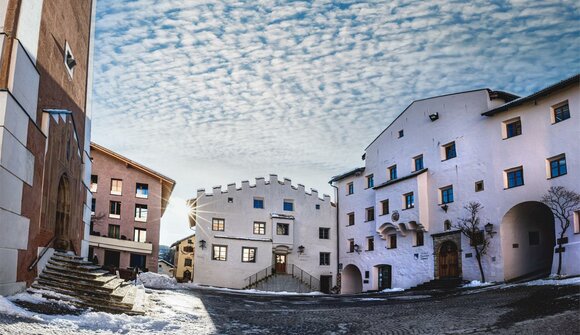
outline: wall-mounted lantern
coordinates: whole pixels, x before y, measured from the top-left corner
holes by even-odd
[[[446,213],[448,209],[448,205],[446,204],[444,204],[440,206]]]
[[[434,114],[430,114],[429,117],[432,122],[436,121],[436,119],[437,121],[439,117],[438,113],[432,113]]]
[[[305,247],[302,245],[301,244],[298,248],[298,253],[301,255],[304,253]]]
[[[355,244],[354,247],[354,251],[358,253],[359,253],[361,252],[360,247],[358,244]]]
[[[199,243],[200,247],[202,250],[206,248],[206,241],[204,240],[200,240]]]
[[[484,226],[485,232],[489,234],[492,239],[494,237],[492,236],[498,232],[493,231],[494,227],[492,223],[489,222]]]

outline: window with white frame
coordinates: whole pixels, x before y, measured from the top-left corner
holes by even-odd
[[[452,203],[454,200],[453,186],[448,186],[441,188],[440,191],[441,204],[445,204]]]
[[[381,204],[381,215],[384,215],[389,214],[389,200],[387,199],[380,202]]]
[[[276,230],[277,235],[289,235],[289,224],[281,223],[277,223]]]
[[[256,261],[256,256],[257,248],[253,247],[242,247],[242,262],[247,263],[255,263]]]
[[[225,219],[221,218],[212,218],[212,231],[224,231],[225,229]]]
[[[451,142],[447,144],[442,146],[443,150],[443,160],[448,160],[457,157],[456,145],[455,142]]]
[[[253,234],[260,235],[265,235],[266,231],[266,223],[264,222],[254,222],[253,227]]]
[[[389,180],[393,180],[397,179],[397,165],[392,165],[392,166],[388,168],[389,178]]]
[[[514,137],[522,134],[522,125],[520,117],[518,117],[503,122],[503,138],[506,139]]]
[[[91,175],[91,180],[90,191],[94,193],[96,193],[98,188],[98,176],[96,175]]]
[[[367,176],[366,175],[367,188],[373,188],[374,186],[374,175],[372,174]]]
[[[374,237],[367,237],[366,242],[367,242],[367,246],[366,250],[369,251],[373,251],[374,249]]]
[[[365,213],[366,211],[366,221],[374,221],[375,219],[375,211],[374,207],[368,207],[370,208],[366,208]]]
[[[110,201],[110,206],[109,217],[112,218],[120,219],[121,213],[121,202],[119,201]]]
[[[145,243],[146,241],[146,229],[138,228],[134,228],[134,241],[136,242],[140,242]]]
[[[552,123],[558,123],[562,121],[566,120],[570,118],[570,111],[568,101],[563,102],[556,105],[552,106]]]
[[[320,227],[319,228],[319,239],[329,239],[330,237],[330,228]]]
[[[423,169],[424,167],[423,155],[420,155],[413,158],[414,166],[415,171],[419,171]]]
[[[283,210],[286,211],[294,211],[294,201],[290,199],[284,199],[283,204]]]
[[[549,178],[555,178],[567,174],[566,156],[563,154],[556,156],[548,159],[549,171],[549,175],[548,173]]]
[[[414,196],[413,192],[409,192],[411,193],[404,194],[403,197],[404,202],[403,203],[403,209],[409,209],[414,208]]]
[[[227,246],[223,245],[212,245],[212,260],[222,261],[226,261],[227,259]]]
[[[524,181],[523,168],[522,166],[510,169],[504,171],[506,184],[506,188],[508,189],[513,188],[524,185]]]
[[[354,193],[354,184],[351,182],[347,184],[347,195],[350,195]]]
[[[111,189],[110,194],[115,195],[122,195],[122,180],[118,179],[111,179]]]
[[[348,225],[350,226],[355,224],[355,216],[354,212],[352,212],[347,214],[348,220]]]
[[[135,207],[135,221],[145,222],[147,221],[148,211],[148,206],[144,204],[136,204]]]
[[[326,266],[330,265],[330,253],[328,252],[320,252],[319,259],[320,262],[318,263],[321,265]]]
[[[136,183],[136,197],[139,198],[148,198],[148,184],[140,183]]]

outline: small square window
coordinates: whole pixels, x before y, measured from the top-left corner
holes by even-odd
[[[120,239],[120,225],[109,224],[108,229],[108,236],[109,238],[113,238]]]
[[[329,239],[330,229],[331,228],[326,228],[320,227],[319,230],[319,239]]]
[[[452,186],[448,186],[440,189],[441,203],[444,204],[452,203],[454,200],[453,188]]]
[[[184,266],[189,267],[191,267],[193,263],[192,260],[193,259],[187,258],[189,259],[185,259],[184,262]]]
[[[315,207],[316,210],[319,210],[320,208],[320,204],[316,204]]]
[[[355,224],[355,216],[354,212],[352,212],[347,214],[348,218],[348,225],[350,226]]]
[[[254,222],[253,229],[253,234],[260,235],[265,235],[266,231],[266,223],[264,222]]]
[[[228,197],[227,200],[228,203],[233,203],[233,198],[232,197]]]
[[[412,193],[408,193],[403,196],[404,198],[404,209],[409,209],[414,208],[414,194]]]
[[[283,210],[286,211],[294,211],[294,206],[293,200],[284,200],[283,203]]]
[[[374,237],[367,237],[367,251],[374,251]]]
[[[404,135],[404,130],[399,130],[398,134],[398,138],[402,138]]]
[[[419,171],[423,169],[424,167],[423,159],[423,155],[420,155],[414,158],[414,165],[415,171]]]
[[[523,171],[523,167],[519,167],[508,170],[505,171],[507,182],[507,188],[512,188],[524,185]]]
[[[366,177],[367,181],[367,188],[373,188],[374,186],[374,177],[372,174]]]
[[[374,221],[375,217],[375,212],[374,207],[368,207],[370,208],[366,208],[366,221]]]
[[[475,192],[479,192],[484,190],[484,181],[483,180],[475,182]]]
[[[567,171],[566,158],[564,154],[548,159],[549,167],[549,172],[550,170],[549,177],[551,178],[555,178],[567,174]]]
[[[384,215],[389,214],[389,200],[387,199],[382,201],[381,202],[381,215]]]
[[[148,198],[148,184],[138,183],[136,183],[136,197],[139,198]]]
[[[277,223],[277,235],[289,235],[289,224],[279,223]]]
[[[448,160],[456,157],[457,155],[456,151],[456,147],[455,142],[452,142],[443,146],[444,152],[444,160]]]
[[[253,201],[253,208],[262,209],[264,208],[264,199],[262,198],[254,198]]]
[[[424,244],[424,232],[422,231],[416,231],[415,234],[415,246],[423,246]]]
[[[540,244],[540,233],[537,231],[532,231],[530,232],[529,233],[529,245],[531,246]]]
[[[568,101],[559,104],[553,107],[552,106],[553,114],[553,123],[557,123],[565,120],[570,118],[570,111]]]
[[[146,229],[136,228],[134,228],[134,241],[137,242],[145,243],[146,241]]]
[[[110,194],[115,195],[122,195],[122,180],[118,179],[111,179],[111,189]]]
[[[256,261],[256,256],[257,248],[253,247],[242,247],[242,262],[247,263],[255,263]]]
[[[320,252],[319,261],[320,259],[320,265],[324,265],[326,266],[330,265],[330,253],[328,252]]]
[[[225,219],[221,218],[212,218],[212,230],[215,231],[225,231]]]
[[[504,138],[509,138],[517,136],[522,134],[522,127],[521,120],[518,116],[518,118],[513,119],[504,122],[505,131],[505,135]]]
[[[351,182],[347,184],[347,194],[350,195],[354,193],[354,186],[352,182]]]
[[[354,239],[349,239],[348,242],[348,249],[350,253],[353,253],[355,250],[355,246]]]
[[[390,180],[394,180],[397,179],[397,167],[398,166],[394,165],[390,167],[389,166],[388,171]]]

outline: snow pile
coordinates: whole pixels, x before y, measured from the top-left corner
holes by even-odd
[[[482,287],[493,285],[493,283],[489,282],[483,282],[483,283],[477,280],[474,280],[462,286],[464,288]]]
[[[402,288],[388,288],[390,289],[385,289],[380,292],[386,293],[395,292],[401,292],[405,290]]]
[[[541,279],[532,281],[525,283],[525,285],[530,286],[552,285],[558,286],[559,285],[569,285],[580,284],[580,277],[570,277],[572,278],[558,279]]]
[[[137,282],[148,288],[161,289],[174,289],[178,287],[176,279],[163,274],[159,274],[151,272],[145,272],[138,275]]]
[[[0,313],[3,314],[26,318],[33,318],[38,319],[38,317],[34,314],[18,306],[17,306],[12,302],[6,298],[2,296],[0,296]]]

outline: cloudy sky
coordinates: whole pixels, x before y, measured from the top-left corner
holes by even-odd
[[[364,148],[413,100],[441,94],[487,87],[524,95],[577,73],[580,67],[580,7],[577,1],[472,1],[468,4],[449,1],[368,1],[299,1],[99,0],[97,6],[92,140],[175,179],[177,183],[169,209],[162,221],[161,244],[168,244],[190,233],[184,211],[184,199],[195,197],[196,189],[253,179],[273,173],[327,193],[333,192],[327,183],[331,176],[360,165]]]

